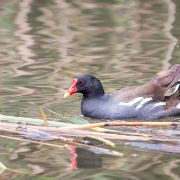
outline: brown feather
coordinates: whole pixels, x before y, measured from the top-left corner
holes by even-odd
[[[142,97],[146,98],[148,97],[152,97],[153,100],[158,101],[163,101],[166,99],[166,102],[168,102],[168,106],[176,105],[178,103],[180,90],[178,90],[178,93],[177,93],[171,97],[167,98],[165,96],[165,94],[169,88],[173,87],[180,79],[180,65],[174,65],[166,71],[161,72],[157,74],[157,77],[147,83],[147,84],[139,86],[135,86],[124,88],[112,94],[114,98],[113,99],[117,101],[122,101],[127,102],[137,97]]]

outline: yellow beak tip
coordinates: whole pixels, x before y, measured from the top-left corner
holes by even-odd
[[[64,95],[64,98],[68,98],[66,97],[70,96],[70,93],[66,92]]]

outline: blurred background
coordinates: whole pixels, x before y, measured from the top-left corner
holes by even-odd
[[[95,75],[101,79],[106,91],[112,91],[129,85],[142,84],[148,81],[158,72],[166,69],[173,64],[180,63],[180,52],[179,48],[180,32],[180,0],[85,0],[0,0],[0,112],[7,115],[31,117],[39,117],[39,107],[49,108],[65,117],[67,116],[80,117],[80,95],[76,95],[68,99],[63,99],[64,92],[71,84],[73,78],[79,74],[88,73]],[[64,149],[59,150],[36,146],[31,144],[25,144],[8,141],[4,139],[0,141],[0,150],[1,160],[12,169],[18,170],[3,173],[1,178],[16,179],[56,179],[100,179],[104,180],[109,179],[131,179],[135,180],[144,179],[172,179],[177,180],[180,176],[180,160],[178,154],[180,151],[179,144],[161,144],[157,147],[153,142],[150,146],[147,144],[131,144],[131,146],[122,146],[120,142],[118,149],[126,154],[123,158],[105,157],[97,160],[98,164],[94,170],[90,170],[91,165],[87,171],[82,170],[74,171],[70,168],[70,160],[71,154]],[[82,158],[80,162],[83,163],[90,161]],[[133,146],[143,147],[143,149],[133,148]],[[167,152],[163,152],[163,146],[165,148]],[[91,155],[91,161],[94,161]],[[53,118],[53,115],[48,115]]]

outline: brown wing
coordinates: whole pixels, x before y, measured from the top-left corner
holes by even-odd
[[[178,64],[173,66],[166,71],[161,72],[157,74],[157,76],[146,84],[144,85],[134,87],[130,87],[124,88],[114,93],[112,93],[112,98],[116,101],[123,101],[127,102],[137,97],[151,97],[156,101],[163,101],[171,98],[166,98],[165,95],[167,91],[178,83],[179,83],[180,79],[180,64]],[[175,95],[171,95],[173,98],[179,100],[179,90],[180,92],[179,88]]]

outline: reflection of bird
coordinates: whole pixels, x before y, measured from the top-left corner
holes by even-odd
[[[133,87],[127,87],[113,93],[105,93],[102,85],[100,81],[95,77],[91,75],[81,75],[74,79],[73,84],[65,94],[64,96],[66,97],[75,93],[82,93],[83,95],[81,106],[81,111],[84,116],[96,118],[115,119],[130,118],[153,119],[175,115],[180,115],[180,64],[173,66],[166,71],[160,73],[153,79],[144,85]]]
[[[66,147],[72,154],[73,155],[71,159],[71,163],[72,169],[81,169],[79,168],[84,169],[101,168],[102,166],[102,158],[95,153],[85,149],[74,147],[76,146],[70,145],[66,145]]]

